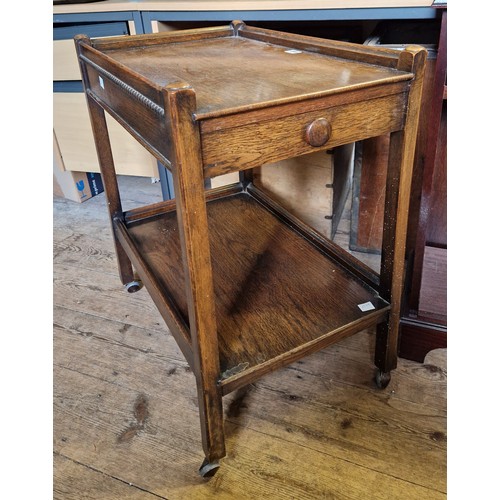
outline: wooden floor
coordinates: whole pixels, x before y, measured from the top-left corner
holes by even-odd
[[[54,481],[54,498],[63,500],[100,499],[287,499],[446,499],[446,352],[431,352],[424,365],[401,359],[388,388],[380,392],[373,383],[374,332],[366,331],[263,378],[243,391],[225,397],[227,454],[217,475],[208,481],[198,477],[197,470],[203,460],[194,377],[145,289],[129,295],[119,282],[104,197],[104,193],[81,204],[54,197]],[[145,178],[120,177],[125,208],[160,200],[160,186]]]

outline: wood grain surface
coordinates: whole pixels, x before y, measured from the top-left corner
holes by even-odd
[[[406,93],[400,93],[364,101],[342,105],[323,110],[316,110],[304,113],[302,104],[297,105],[295,115],[263,120],[259,122],[246,124],[226,130],[217,130],[202,134],[202,149],[204,168],[209,176],[222,174],[241,169],[260,166],[264,164],[342,145],[366,138],[402,129]],[[308,143],[305,132],[308,126],[319,118],[324,118],[332,124],[331,135],[321,147],[315,147]],[[317,102],[318,106],[322,106],[322,102]]]
[[[216,308],[216,313],[219,341],[221,372],[231,371],[239,367],[247,369],[256,366],[351,323],[373,315],[375,322],[386,305],[378,300],[375,292],[351,278],[345,270],[320,253],[309,243],[269,213],[248,195],[241,194],[208,203],[208,215]],[[144,257],[164,288],[168,290],[187,319],[187,304],[184,291],[184,275],[182,271],[178,230],[174,212],[135,224],[130,227],[130,233],[139,251]],[[358,306],[369,301],[373,302],[376,311],[362,313]]]
[[[382,68],[326,56],[307,51],[291,51],[285,47],[274,46],[268,43],[241,37],[229,37],[222,32],[222,38],[186,41],[181,44],[174,43],[137,46],[115,50],[109,49],[104,52],[112,58],[160,87],[182,81],[189,83],[197,93],[197,114],[206,116],[242,110],[262,103],[288,101],[298,95],[332,93],[347,88],[367,87],[383,83],[408,80],[410,75],[390,68]],[[121,43],[122,37],[116,37],[116,44]],[[197,62],[195,67],[191,63],[194,56]]]

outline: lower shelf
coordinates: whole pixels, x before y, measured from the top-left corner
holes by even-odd
[[[383,320],[390,305],[378,296],[376,291],[351,273],[260,203],[250,194],[242,192],[208,201],[207,205],[221,369],[221,381],[226,393],[266,372],[284,365],[357,331]],[[188,314],[178,226],[175,211],[169,211],[127,222],[127,230],[136,255],[140,255],[149,274],[155,277],[157,288],[163,290],[184,322],[188,325]],[[372,308],[364,313],[358,305],[370,303]]]

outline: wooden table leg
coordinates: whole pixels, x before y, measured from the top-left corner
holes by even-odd
[[[111,227],[114,227],[112,221],[116,218],[122,218],[123,214],[110,143],[106,121],[103,109],[89,96],[87,100],[94,135],[99,163],[111,222]],[[127,288],[128,292],[135,292],[141,287],[135,279],[131,262],[118,240],[113,228],[113,234],[115,250],[117,258],[119,274],[121,281]]]
[[[376,379],[377,385],[382,388],[387,386],[390,380],[390,371],[396,367],[400,316],[405,267],[405,247],[412,174],[420,108],[420,98],[422,90],[426,56],[426,51],[420,47],[408,46],[401,54],[398,64],[398,69],[414,72],[415,79],[410,91],[404,129],[391,134],[387,177],[380,279],[380,295],[391,303],[388,321],[378,325],[375,356],[375,364],[379,370]]]
[[[86,92],[87,103],[95,144],[108,207],[118,265],[119,275],[123,284],[126,285],[129,292],[135,292],[140,288],[139,283],[135,281],[134,273],[131,262],[118,240],[114,230],[113,219],[118,218],[123,219],[123,213],[112,152],[104,109]],[[76,52],[80,55],[81,51],[80,43],[90,45],[90,38],[84,35],[78,35],[75,39]],[[83,80],[86,88],[90,87],[88,79],[87,69],[85,65],[80,62],[80,68]]]
[[[213,475],[219,466],[218,460],[225,455],[225,448],[223,427],[222,393],[219,383],[220,369],[209,239],[199,132],[198,127],[193,118],[196,109],[195,92],[186,83],[170,84],[165,90],[165,96],[167,112],[170,118],[172,141],[174,152],[173,176],[176,199],[177,215],[185,276],[191,338],[194,358],[194,366],[197,383],[202,440],[206,458],[200,469],[200,474],[205,477]]]

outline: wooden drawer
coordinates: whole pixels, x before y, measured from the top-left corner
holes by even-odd
[[[54,111],[53,118],[54,130],[66,170],[89,172],[99,172],[99,166],[84,93],[54,93],[53,98]],[[110,138],[113,149],[117,174],[153,177],[158,177],[158,170],[156,160],[127,132],[112,118],[107,114]]]
[[[253,168],[268,163],[279,161],[284,159],[338,146],[352,142],[358,137],[371,137],[398,130],[402,127],[404,115],[403,111],[406,94],[402,92],[360,102],[348,103],[319,110],[287,116],[277,116],[265,121],[257,121],[239,124],[223,129],[223,119],[208,120],[201,124],[202,136],[202,154],[206,175],[211,176],[229,173],[237,169]]]

